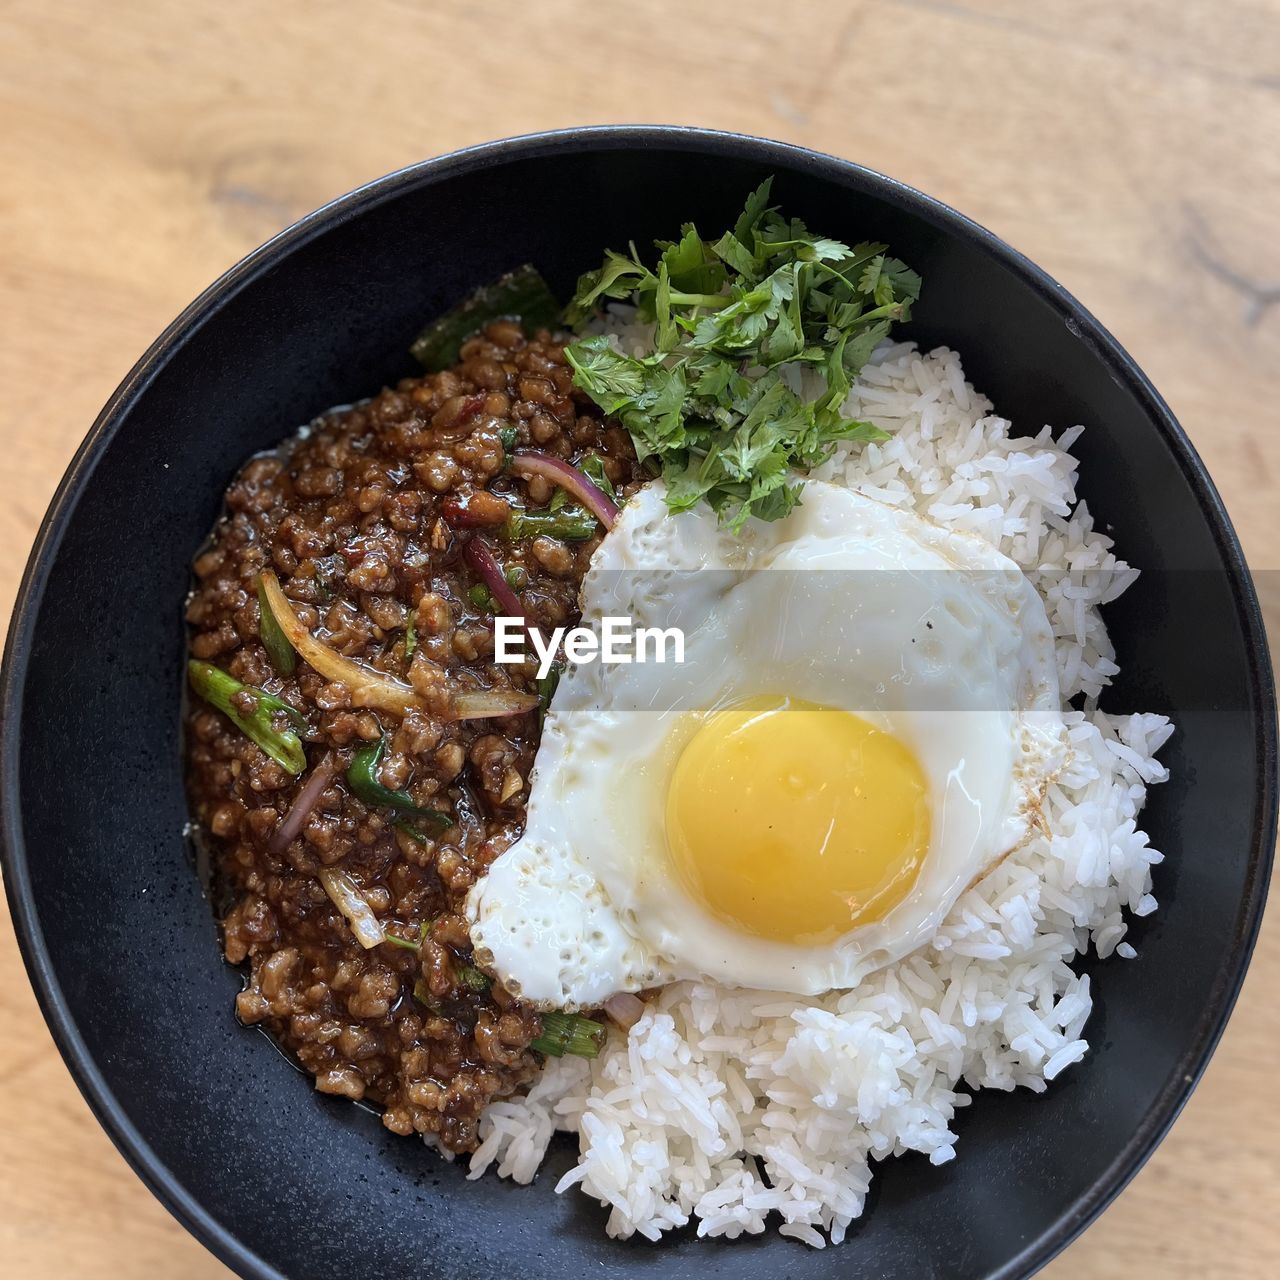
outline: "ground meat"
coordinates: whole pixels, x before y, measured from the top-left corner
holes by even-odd
[[[238,1017],[265,1027],[315,1076],[320,1091],[381,1104],[385,1126],[399,1134],[432,1133],[454,1151],[474,1148],[479,1115],[490,1099],[512,1092],[537,1071],[538,1018],[495,984],[479,991],[462,906],[477,877],[521,833],[538,730],[537,717],[450,723],[436,714],[453,687],[531,686],[532,671],[493,665],[493,615],[461,555],[466,538],[483,529],[533,622],[546,627],[576,622],[578,586],[596,542],[503,542],[500,527],[512,508],[542,506],[551,496],[543,481],[522,482],[504,471],[507,444],[537,448],[577,462],[596,454],[623,492],[640,481],[628,439],[573,390],[561,342],[545,332],[527,341],[517,325],[503,321],[465,344],[457,368],[401,383],[360,406],[332,413],[275,454],[251,459],[227,492],[225,514],[194,566],[197,584],[187,608],[191,654],[283,699],[308,717],[307,770],[297,778],[265,755],[218,712],[194,698],[187,719],[187,773],[194,818],[214,857],[226,959],[248,967]],[[276,673],[259,637],[257,577],[274,571],[304,624],[338,652],[408,680],[422,703],[402,718],[352,704],[350,691],[301,663],[287,679]],[[386,735],[380,782],[455,820],[437,840],[398,827],[393,811],[367,808],[351,791],[344,775],[354,750]],[[388,933],[418,946],[362,948],[316,877],[323,867],[339,867],[353,879]],[[332,751],[339,769],[295,839],[279,850],[271,838],[315,766]]]

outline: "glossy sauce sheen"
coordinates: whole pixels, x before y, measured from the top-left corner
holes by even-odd
[[[527,1048],[540,1023],[497,985],[477,993],[458,977],[472,959],[467,928],[457,911],[473,882],[521,832],[538,732],[537,715],[454,723],[445,719],[451,688],[531,686],[531,672],[493,663],[493,614],[468,597],[477,580],[461,558],[463,542],[477,526],[515,582],[522,607],[541,628],[575,623],[578,584],[598,539],[570,544],[546,537],[509,543],[497,534],[510,502],[537,509],[553,496],[545,484],[509,476],[499,431],[515,428],[518,446],[540,449],[575,462],[595,453],[616,485],[630,484],[634,459],[628,438],[573,392],[561,344],[545,333],[527,341],[516,324],[503,322],[466,344],[458,368],[401,383],[362,405],[332,413],[277,454],[252,459],[227,491],[225,515],[194,565],[198,583],[189,605],[190,654],[284,699],[308,717],[307,771],[296,778],[272,761],[216,710],[193,696],[188,711],[188,788],[194,819],[212,851],[227,961],[248,968],[236,1011],[243,1022],[263,1025],[314,1076],[319,1090],[383,1105],[385,1125],[397,1133],[432,1133],[456,1151],[475,1146],[477,1117],[491,1098],[511,1092],[538,1070],[540,1058]],[[352,705],[349,692],[300,662],[290,678],[277,675],[259,638],[256,575],[273,569],[306,627],[343,654],[410,681],[422,705],[402,718]],[[437,842],[422,843],[394,826],[394,812],[366,808],[344,779],[353,751],[385,733],[389,740],[379,779],[456,820]],[[315,877],[323,866],[351,874],[388,934],[423,942],[419,953],[386,944],[363,950]],[[297,839],[278,855],[268,848],[273,831],[327,751],[342,766]],[[416,628],[416,649],[406,656],[409,619]],[[449,524],[466,507],[466,531]]]

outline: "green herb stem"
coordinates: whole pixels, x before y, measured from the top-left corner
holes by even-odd
[[[193,659],[188,662],[189,680],[195,692],[222,713],[274,761],[291,774],[299,775],[306,769],[306,759],[299,733],[307,730],[305,718],[297,710],[281,699],[255,687],[246,685],[209,663]],[[277,728],[277,719],[283,715],[292,723],[292,728]],[[246,695],[252,702],[252,710],[242,711],[236,701],[244,701]]]
[[[269,604],[261,574],[256,578],[256,591],[259,604],[259,635],[273,667],[282,676],[291,676],[297,668],[297,654],[287,638]]]
[[[394,824],[395,828],[401,831],[418,843],[429,846],[435,844],[439,834],[448,829],[438,823],[431,824],[437,829],[430,831],[418,826],[409,818],[400,818]],[[448,815],[440,814],[442,819]]]
[[[670,291],[668,297],[672,304],[718,309],[730,303],[732,298],[724,294],[703,294],[687,293],[679,291]]]
[[[509,541],[528,540],[542,535],[565,541],[587,541],[602,531],[596,516],[575,504],[566,503],[557,510],[543,509],[537,510],[513,509],[501,529],[502,537]]]
[[[410,940],[401,938],[393,934],[387,933],[384,939],[385,942],[398,948],[410,951],[416,954],[420,952],[420,945]]]
[[[559,1012],[548,1012],[541,1015],[542,1030],[538,1038],[532,1041],[530,1047],[548,1056],[561,1057],[566,1054],[587,1058],[597,1057],[605,1041],[606,1029],[601,1023],[583,1015]]]
[[[542,328],[554,328],[559,322],[560,306],[540,273],[532,265],[526,264],[473,291],[466,299],[426,326],[412,345],[412,353],[429,372],[437,372],[450,367],[458,362],[460,350],[466,340],[493,322],[503,319],[518,319],[527,333]]]
[[[359,748],[354,753],[346,775],[348,783],[355,795],[370,808],[385,808],[395,810],[402,819],[426,822],[442,833],[455,823],[451,816],[438,810],[418,806],[406,791],[388,789],[378,779],[378,772],[386,750],[387,738],[385,734],[376,742]],[[411,831],[415,838],[423,839],[416,831]]]
[[[402,938],[389,933],[386,934],[385,941],[399,948],[411,951],[415,953],[420,953],[423,946],[429,937],[432,921],[428,920],[422,922],[419,926],[419,936],[417,941]]]

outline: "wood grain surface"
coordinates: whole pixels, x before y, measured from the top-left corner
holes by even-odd
[[[60,474],[106,397],[154,336],[200,290],[255,245],[318,204],[390,169],[473,142],[557,126],[634,120],[696,124],[770,135],[849,157],[923,188],[993,228],[1067,285],[1127,346],[1171,403],[1219,484],[1259,578],[1273,632],[1280,619],[1280,432],[1275,407],[1280,396],[1280,8],[1274,0],[989,0],[733,1],[528,0],[523,6],[423,0],[152,3],[0,0],[0,610],[6,620],[32,536]],[[1263,1280],[1277,1273],[1280,1235],[1280,1116],[1274,1087],[1280,1038],[1280,924],[1273,909],[1238,1008],[1207,1077],[1157,1155],[1100,1221],[1043,1273],[1055,1279]],[[115,1280],[228,1275],[156,1204],[97,1127],[53,1048],[28,988],[7,919],[0,938],[0,1275]]]

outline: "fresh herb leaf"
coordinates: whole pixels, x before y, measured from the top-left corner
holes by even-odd
[[[764,179],[761,183],[748,197],[743,211],[733,229],[733,233],[737,239],[744,240],[749,236],[767,209],[773,180],[772,175]]]
[[[687,224],[676,241],[657,242],[657,266],[649,267],[631,245],[629,256],[609,251],[600,270],[583,275],[565,317],[579,327],[608,300],[629,300],[655,326],[653,352],[636,356],[617,350],[606,335],[584,336],[565,349],[577,386],[630,432],[639,460],[656,460],[665,481],[670,510],[688,510],[704,500],[736,531],[751,517],[772,520],[786,515],[800,499],[802,473],[826,460],[841,441],[883,440],[887,434],[870,424],[843,415],[852,382],[895,322],[907,319],[920,291],[920,278],[876,241],[853,244],[814,234],[798,219],[785,219],[770,205],[771,179],[752,192],[733,228],[710,242]]]
[[[580,470],[599,488],[611,499],[616,499],[616,491],[606,472],[603,461],[599,456],[592,454],[582,459],[578,465]]]
[[[492,981],[487,974],[474,966],[465,964],[459,966],[457,975],[460,984],[473,992],[484,993],[488,991]]]
[[[920,291],[920,277],[899,260],[885,257],[882,253],[871,259],[864,269],[859,286],[860,291],[872,297],[877,306],[886,307],[904,299],[916,300]]]
[[[758,265],[754,256],[734,233],[726,232],[712,247],[714,252],[732,269],[748,279],[755,279]]]
[[[544,721],[563,672],[563,668],[559,663],[552,665],[546,676],[540,677],[535,680],[535,686],[539,699],[539,722],[540,728]]]
[[[645,394],[648,371],[657,362],[625,356],[614,349],[606,335],[597,335],[572,344],[564,352],[575,373],[574,383],[587,392],[606,413],[614,414],[630,406]]]
[[[531,539],[543,535],[565,541],[587,541],[601,532],[599,522],[594,515],[576,504],[570,504],[566,501],[555,507],[532,510],[514,508],[500,530],[505,539],[515,541]]]
[[[671,288],[681,293],[718,293],[725,283],[725,270],[705,245],[692,224],[684,224],[680,241],[658,244],[662,250],[661,263],[666,268]]]
[[[579,278],[574,297],[565,311],[564,320],[573,326],[586,318],[599,303],[606,299],[624,299],[640,285],[655,281],[654,272],[640,263],[632,245],[632,254],[630,258],[612,251],[607,251],[604,263],[598,271],[586,273]]]

